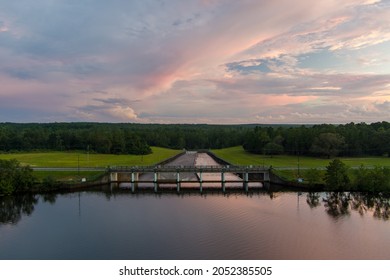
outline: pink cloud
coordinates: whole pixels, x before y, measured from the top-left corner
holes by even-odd
[[[295,116],[299,119],[316,115],[309,108],[316,102],[323,102],[327,98],[354,99],[357,103],[363,101],[358,98],[371,97],[380,91],[383,101],[389,96],[385,86],[390,83],[388,74],[362,73],[324,69],[315,70],[298,68],[298,56],[325,49],[332,51],[364,49],[390,40],[390,18],[389,9],[382,8],[383,2],[362,0],[281,1],[224,1],[210,0],[206,1],[179,1],[165,5],[152,1],[124,4],[120,7],[112,3],[104,2],[96,4],[101,8],[92,10],[81,3],[75,5],[75,10],[65,2],[60,1],[43,11],[39,3],[33,5],[9,4],[6,24],[0,21],[0,34],[5,43],[0,49],[0,84],[0,100],[39,109],[38,99],[43,100],[41,110],[58,106],[58,110],[69,110],[79,111],[80,119],[96,117],[100,109],[109,120],[125,120],[142,121],[142,115],[151,120],[188,120],[250,122],[259,114],[257,108],[274,108],[305,104]],[[256,67],[262,65],[262,60],[268,60],[269,73],[228,71],[224,65],[235,62],[242,67]],[[135,104],[109,104],[102,101],[114,99],[140,100]],[[63,11],[77,12],[79,16],[70,22]],[[376,56],[370,57],[369,64],[382,55],[380,51]],[[7,30],[23,30],[17,35]],[[277,120],[277,115],[267,114]],[[43,24],[40,18],[46,19]]]

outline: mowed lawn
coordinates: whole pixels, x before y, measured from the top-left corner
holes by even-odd
[[[152,165],[175,155],[182,151],[156,147],[152,147],[153,153],[148,155],[123,155],[101,154],[88,154],[84,151],[58,152],[42,152],[20,153],[0,154],[0,159],[16,159],[23,165],[29,165],[33,167],[99,167],[116,166],[143,165]],[[271,166],[277,168],[297,168],[299,163],[300,168],[315,168],[326,167],[332,159],[318,158],[311,157],[278,155],[279,156],[267,156],[249,153],[240,146],[222,149],[218,149],[212,150],[213,153],[233,164],[242,165],[258,165]],[[346,158],[342,157],[340,159],[346,164],[351,167],[359,167],[361,164],[367,167],[376,166],[385,166],[390,167],[390,157],[350,157]]]
[[[277,168],[298,168],[298,161],[300,168],[323,168],[327,166],[332,159],[319,158],[298,156],[290,156],[284,155],[272,156],[267,156],[249,153],[240,146],[228,148],[212,150],[213,153],[231,163],[239,165],[258,165],[271,166]],[[358,167],[362,165],[367,167],[382,166],[390,167],[390,157],[339,157],[343,162],[350,167]]]
[[[0,154],[0,159],[16,159],[23,165],[29,165],[32,167],[95,167],[120,166],[141,165],[153,165],[157,163],[181,152],[180,150],[175,150],[156,147],[152,147],[152,154],[141,156],[143,155],[122,155],[100,154],[88,154],[84,151],[58,152],[40,152],[22,153]]]

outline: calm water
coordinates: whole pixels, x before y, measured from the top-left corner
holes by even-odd
[[[174,194],[133,194],[121,191],[116,193],[100,191],[45,196],[28,196],[12,198],[0,198],[0,259],[390,259],[390,239],[389,200],[370,197],[358,194],[315,194],[279,193],[233,194],[228,195],[216,194],[203,195],[193,194],[178,195]]]

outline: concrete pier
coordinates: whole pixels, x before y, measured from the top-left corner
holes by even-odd
[[[202,174],[202,170],[200,170],[199,175],[200,189],[201,194],[203,191],[203,183]]]
[[[180,192],[180,173],[178,170],[176,174],[177,188],[177,192]]]

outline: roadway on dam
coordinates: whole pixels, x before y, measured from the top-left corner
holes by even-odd
[[[202,177],[203,186],[209,188],[221,188],[221,173],[211,173],[203,172],[202,174],[190,172],[179,172],[181,188],[195,188],[199,187],[201,175]],[[199,167],[204,166],[223,166],[217,162],[209,155],[210,154],[192,151],[187,151],[187,152],[167,163],[163,165],[165,166]],[[225,186],[232,188],[236,187],[241,189],[243,185],[243,180],[238,175],[227,172],[224,174]],[[153,178],[155,173],[144,173],[139,176],[140,182],[138,186],[143,188],[147,187],[154,188]],[[177,172],[165,172],[163,173],[159,173],[159,180],[173,181],[177,180]],[[169,182],[164,184],[160,184],[160,188],[169,187],[174,187],[177,185]],[[262,183],[256,182],[249,183],[251,187],[261,187]],[[130,187],[130,183],[120,183],[120,187]]]

